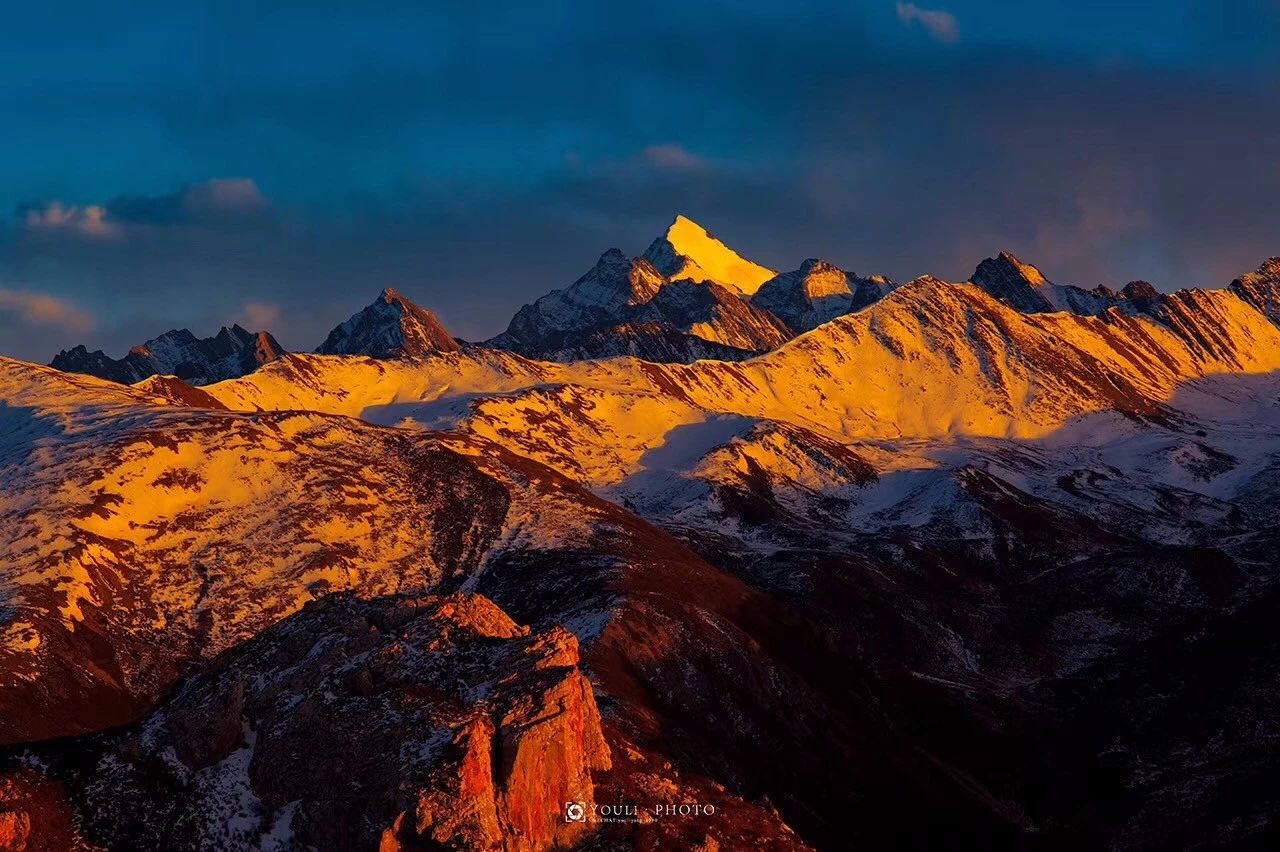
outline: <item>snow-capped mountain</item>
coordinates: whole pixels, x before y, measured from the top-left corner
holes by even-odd
[[[664,234],[653,241],[643,256],[664,276],[672,281],[685,279],[714,282],[740,295],[750,295],[756,292],[762,284],[775,276],[775,272],[742,257],[693,221],[682,215],[677,215]]]
[[[198,339],[187,329],[172,330],[133,348],[121,360],[112,359],[100,350],[90,352],[82,345],[59,352],[49,365],[64,371],[96,376],[120,383],[130,384],[155,375],[175,375],[192,384],[205,384],[244,375],[285,354],[283,347],[266,331],[250,332],[237,325],[223,327],[213,337]]]
[[[751,298],[752,304],[770,311],[796,332],[808,331],[843,314],[859,310],[879,300],[895,286],[886,276],[859,277],[821,259],[808,259],[796,270],[778,275],[765,282]]]
[[[777,346],[792,335],[785,323],[713,280],[669,279],[646,258],[628,259],[620,250],[612,249],[602,255],[594,267],[564,290],[556,290],[519,309],[506,331],[489,341],[486,345],[544,359],[564,361],[628,354],[654,361],[689,361],[705,358],[738,360]]]
[[[1279,701],[1280,544],[1280,332],[1275,311],[1276,259],[1222,289],[1161,293],[1138,281],[1119,291],[1060,286],[1007,253],[983,263],[970,284],[922,277],[884,293],[820,261],[766,281],[749,300],[709,277],[672,279],[654,260],[610,252],[582,279],[526,308],[507,334],[564,356],[552,362],[493,347],[446,345],[393,293],[338,328],[341,354],[287,354],[249,374],[197,389],[169,375],[125,385],[0,358],[0,743],[0,826],[31,848],[672,848],[926,848],[940,836],[961,836],[978,848],[1246,846],[1280,830],[1279,745],[1264,720]],[[616,803],[713,804],[711,815],[578,824],[562,809]],[[756,357],[686,362],[697,348],[760,342]]]
[[[418,357],[434,351],[454,351],[462,345],[452,337],[434,314],[410,301],[391,288],[385,288],[373,302],[333,329],[315,352],[323,354],[361,355],[378,358]]]
[[[624,322],[632,309],[649,302],[666,281],[647,261],[628,259],[619,249],[611,249],[603,254],[592,268],[567,288],[553,291],[522,307],[513,318],[506,331],[486,343],[493,347],[530,355],[570,348],[579,336]]]
[[[285,362],[210,390],[229,409],[305,408],[376,417],[381,422],[419,421],[428,428],[462,428],[499,441],[576,479],[596,485],[613,484],[637,469],[645,455],[714,416],[731,415],[780,421],[845,439],[1007,436],[1034,439],[1051,433],[1073,416],[1114,408],[1145,416],[1156,412],[1184,381],[1220,372],[1261,372],[1280,368],[1280,329],[1230,290],[1183,291],[1165,296],[1159,314],[1111,312],[1097,318],[1064,312],[1025,314],[1000,303],[976,287],[923,278],[903,285],[863,311],[842,316],[749,361],[651,365],[636,361],[544,364],[475,349],[436,359],[426,368],[409,365],[392,370],[346,365],[332,376],[335,387],[305,377],[319,366]]]

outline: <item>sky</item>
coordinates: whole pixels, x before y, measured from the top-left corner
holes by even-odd
[[[981,259],[1007,248],[1061,283],[1121,285],[1139,277],[1164,288],[1224,285],[1280,248],[1280,1],[954,0],[835,2],[743,0],[617,2],[327,2],[53,2],[9,8],[0,43],[0,353],[42,362],[78,342],[119,358],[128,347],[176,326],[207,336],[229,322],[271,330],[288,349],[310,350],[336,325],[390,285],[437,313],[456,335],[476,340],[500,332],[520,305],[576,279],[610,246],[638,255],[678,212],[693,218],[750,259],[786,271],[817,255],[861,274],[966,279]]]

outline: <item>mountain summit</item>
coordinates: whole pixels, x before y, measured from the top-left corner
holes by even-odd
[[[1008,251],[1002,251],[994,258],[987,258],[980,263],[971,279],[973,283],[993,297],[1020,311],[1027,313],[1049,312],[1055,308],[1046,292],[1053,286],[1037,267],[1023,262]]]
[[[539,359],[566,360],[632,355],[648,360],[685,362],[701,359],[738,360],[775,347],[792,335],[783,322],[740,296],[739,292],[701,275],[672,278],[663,274],[648,257],[630,259],[617,248],[604,252],[594,267],[568,287],[550,292],[520,309],[504,332],[485,344]]]
[[[384,288],[375,301],[332,330],[326,339],[315,351],[320,354],[364,355],[376,358],[414,357],[437,351],[455,351],[462,348],[432,312],[419,306],[405,298],[392,288]]]
[[[188,329],[174,329],[132,348],[123,359],[112,359],[100,350],[90,351],[83,345],[60,351],[49,365],[62,371],[91,375],[125,384],[131,384],[154,375],[175,375],[192,384],[205,384],[246,375],[259,367],[284,355],[287,351],[266,331],[250,332],[236,324],[229,328],[224,326],[214,337],[198,339]]]
[[[671,280],[690,279],[697,281],[712,281],[740,294],[750,295],[756,292],[762,284],[777,275],[774,271],[743,258],[695,222],[682,215],[677,215],[664,234],[653,242],[643,255],[658,271]]]

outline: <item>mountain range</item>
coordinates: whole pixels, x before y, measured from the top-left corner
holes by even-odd
[[[840,316],[861,311],[891,293],[899,285],[883,275],[860,277],[819,258],[806,259],[796,270],[780,274],[745,259],[688,218],[679,215],[639,258],[629,258],[619,249],[610,249],[579,279],[520,308],[504,333],[474,345],[453,337],[434,314],[387,287],[374,302],[334,328],[314,352],[387,358],[414,357],[471,346],[505,350],[533,359],[566,362],[628,355],[660,363],[690,363],[700,360],[743,361],[771,350]],[[175,375],[196,386],[248,374],[285,353],[269,332],[252,335],[236,325],[202,341],[185,329],[173,330],[134,348],[120,361],[81,346],[58,353],[50,366],[130,384],[153,375]],[[1146,281],[1133,281],[1116,291],[1102,284],[1089,289],[1051,283],[1039,269],[1004,251],[979,263],[969,282],[995,299],[1023,313],[1066,313],[1099,317],[1113,307],[1128,313],[1159,314],[1168,299]],[[1279,315],[1280,265],[1274,259],[1230,284],[1230,290],[1271,317]]]
[[[611,249],[580,279],[521,308],[506,331],[486,343],[457,342],[431,313],[390,290],[333,331],[315,353],[276,353],[227,379],[210,370],[78,375],[108,358],[42,366],[0,357],[0,839],[35,849],[749,849],[953,848],[1266,848],[1280,836],[1280,744],[1271,721],[1280,698],[1274,623],[1280,612],[1280,258],[1216,290],[1060,285],[1006,251],[979,263],[969,282],[860,276],[814,258],[783,274],[749,262],[682,216],[639,258]]]
[[[198,339],[187,329],[172,330],[132,348],[121,360],[112,359],[100,350],[90,352],[82,345],[58,352],[49,365],[64,371],[92,375],[125,384],[131,384],[154,375],[174,375],[193,384],[204,384],[244,375],[281,356],[285,351],[269,332],[250,333],[238,325],[224,327],[213,337]]]

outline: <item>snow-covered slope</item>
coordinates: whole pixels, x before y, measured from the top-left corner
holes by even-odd
[[[377,358],[389,358],[421,355],[435,351],[453,351],[460,348],[460,344],[451,336],[433,313],[406,299],[393,289],[385,288],[375,301],[332,330],[315,352],[325,354],[364,355]]]
[[[742,540],[772,544],[802,540],[817,542],[900,529],[946,528],[951,534],[989,535],[980,505],[990,487],[998,487],[1064,516],[1091,517],[1100,529],[1162,542],[1195,545],[1211,542],[1223,527],[1271,524],[1271,506],[1280,493],[1280,380],[1275,373],[1212,376],[1183,384],[1158,417],[1136,417],[1108,410],[1072,418],[1051,434],[1030,441],[986,436],[841,442],[782,423],[739,418],[713,420],[697,431],[687,430],[643,456],[637,471],[603,491],[613,499],[665,524],[733,532]]]
[[[671,280],[690,279],[696,281],[711,281],[743,295],[750,295],[756,292],[762,284],[775,276],[775,272],[742,257],[693,221],[682,215],[677,215],[664,234],[651,244],[643,256],[662,274]]]
[[[1167,296],[1159,316],[1111,310],[1098,317],[1059,313],[1026,314],[1003,305],[976,288],[924,278],[901,287],[867,309],[835,319],[769,353],[742,363],[648,364],[628,358],[557,366],[476,349],[396,365],[294,358],[250,376],[210,387],[210,393],[230,408],[313,408],[376,418],[380,422],[420,421],[432,429],[454,425],[496,440],[579,479],[598,484],[616,483],[635,470],[643,454],[669,440],[669,432],[724,414],[771,420],[846,439],[961,435],[1031,437],[1046,435],[1074,415],[1113,408],[1138,413],[1153,413],[1187,380],[1219,372],[1260,372],[1280,368],[1280,329],[1231,291],[1185,291]]]
[[[366,594],[422,591],[475,568],[495,548],[567,547],[584,540],[583,530],[599,512],[568,497],[539,493],[538,474],[517,458],[518,471],[503,465],[514,457],[480,439],[462,436],[436,438],[315,412],[245,414],[173,404],[161,396],[0,358],[0,541],[5,542],[0,581],[0,740],[9,741],[98,728],[125,719],[173,679],[184,660],[213,655],[328,592],[357,588]],[[57,696],[53,706],[35,699],[36,694]]]
[[[113,360],[99,349],[91,353],[82,345],[60,352],[49,365],[64,371],[93,375],[128,385],[154,375],[175,375],[192,384],[204,384],[244,375],[284,355],[285,351],[267,331],[251,333],[237,325],[222,327],[214,337],[199,339],[186,329],[173,330],[133,348],[123,359]]]

